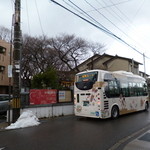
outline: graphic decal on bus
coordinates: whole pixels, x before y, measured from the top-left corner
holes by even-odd
[[[121,93],[120,98],[121,108],[124,109],[126,109],[126,104],[125,97],[121,96],[123,95]]]

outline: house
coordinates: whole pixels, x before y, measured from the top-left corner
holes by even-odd
[[[148,77],[149,79],[149,74],[144,73],[146,72],[139,71],[139,75],[147,79]]]
[[[8,66],[10,63],[10,43],[6,42],[7,41],[0,40],[0,94],[8,94],[9,92],[9,85],[13,85],[12,84],[8,77]]]
[[[121,57],[117,55],[114,56],[110,55],[104,53],[103,55],[99,55],[97,54],[91,57],[79,65],[78,66],[78,70],[81,71],[89,70],[94,69],[100,69],[110,71],[114,71],[123,70],[129,72],[131,72],[135,74],[139,74],[139,65],[143,65],[141,63],[129,58]]]

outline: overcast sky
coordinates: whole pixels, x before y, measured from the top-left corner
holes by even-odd
[[[81,9],[98,22],[90,21],[100,27],[104,26],[106,30],[107,30],[122,39],[141,53],[145,55],[150,58],[150,9],[150,0],[56,0],[56,1],[83,17],[89,20],[90,18],[81,13]],[[143,64],[143,56],[129,47],[117,40],[113,37],[105,33],[74,15],[48,0],[21,0],[21,27],[23,34],[26,33],[32,36],[39,36],[44,34],[50,37],[56,36],[61,33],[74,34],[79,37],[95,42],[99,42],[105,45],[107,49],[106,54],[117,55],[133,59]],[[12,24],[12,15],[14,12],[14,0],[1,0],[0,8],[1,12],[0,19],[0,25],[6,27],[10,29]],[[150,74],[150,69],[149,65],[150,63],[150,59],[146,59],[146,73]],[[144,71],[144,67],[140,65],[140,71]]]

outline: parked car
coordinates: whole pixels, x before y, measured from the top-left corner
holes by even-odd
[[[9,96],[9,94],[0,94],[0,113],[6,112],[9,108],[9,98],[11,101],[12,97],[13,96]]]

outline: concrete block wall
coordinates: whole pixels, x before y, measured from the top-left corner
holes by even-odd
[[[67,105],[63,104],[64,105],[56,105],[42,106],[44,107],[40,106],[28,107],[21,109],[20,108],[20,113],[21,113],[26,110],[30,110],[39,118],[46,118],[55,117],[69,115],[73,115],[74,113],[74,105],[72,104]],[[12,111],[11,109],[10,121],[12,122]],[[7,123],[8,121],[8,111],[7,113]]]

